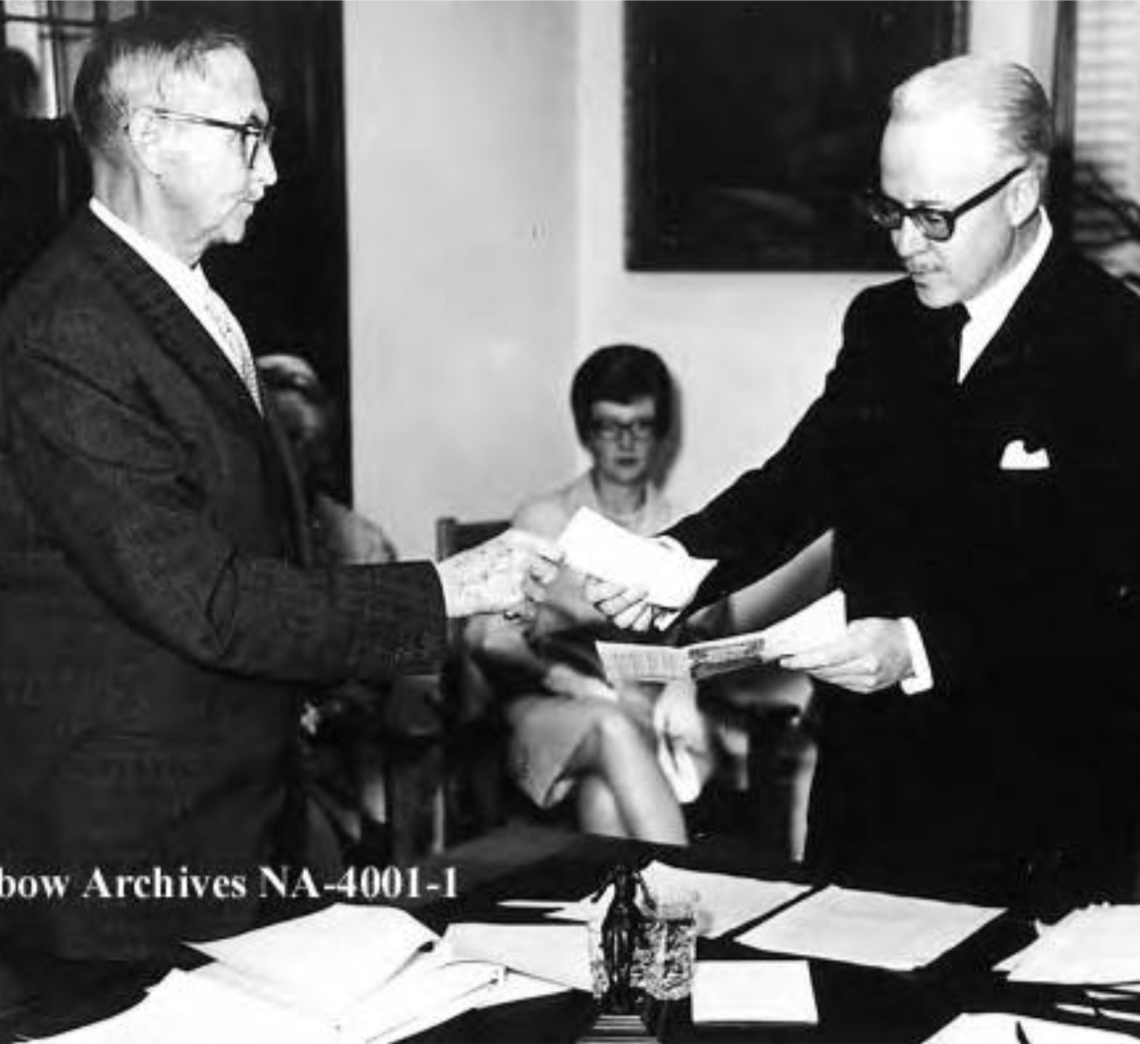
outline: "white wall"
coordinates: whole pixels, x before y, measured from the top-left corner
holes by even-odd
[[[433,552],[433,520],[448,512],[471,518],[508,514],[523,492],[546,486],[573,467],[573,452],[560,426],[575,344],[575,7],[567,3],[348,1],[344,8],[354,463],[356,504],[384,524],[406,558]]]
[[[659,349],[684,389],[684,443],[669,485],[672,496],[693,506],[776,448],[820,386],[836,351],[842,310],[858,288],[886,275],[629,273],[622,267],[623,159],[620,4],[615,2],[350,2],[346,6],[356,477],[359,504],[386,520],[406,553],[430,551],[430,520],[447,510],[469,517],[507,513],[522,495],[552,486],[582,464],[564,397],[575,364],[600,343],[623,338]],[[1028,63],[1048,79],[1047,56],[1053,3],[1028,0],[974,0],[971,46]]]

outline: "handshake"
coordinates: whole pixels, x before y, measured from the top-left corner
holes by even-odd
[[[675,542],[636,536],[585,507],[577,512],[555,543],[514,528],[478,546],[445,559],[437,565],[444,591],[447,615],[453,618],[485,613],[502,613],[511,618],[530,618],[564,563],[587,576],[586,596],[619,627],[643,631],[653,627],[666,628],[689,603],[715,561],[693,559]]]

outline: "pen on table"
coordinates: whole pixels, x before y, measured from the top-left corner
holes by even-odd
[[[1015,1036],[1018,1044],[1030,1044],[1030,1041],[1024,1029],[1020,1020],[1015,1020]]]
[[[507,899],[499,901],[498,905],[506,907],[525,908],[555,908],[567,905],[567,900],[519,899]]]

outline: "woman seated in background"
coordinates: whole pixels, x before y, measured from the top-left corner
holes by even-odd
[[[278,353],[258,357],[257,366],[263,387],[291,450],[291,459],[304,499],[308,530],[304,555],[315,564],[370,564],[394,561],[398,553],[380,525],[346,505],[336,495],[335,436],[340,419],[332,399],[308,361],[295,354]],[[337,827],[346,845],[363,847],[366,842],[379,850],[385,843],[377,839],[387,818],[383,741],[387,718],[396,718],[401,713],[434,713],[430,707],[417,708],[409,699],[401,699],[404,690],[398,685],[391,691],[374,684],[346,683],[328,691],[320,705],[306,705],[302,720],[309,774],[317,803]]]
[[[585,831],[665,843],[686,843],[687,833],[681,803],[694,800],[711,771],[710,732],[697,706],[695,682],[679,681],[664,686],[624,683],[617,689],[605,680],[594,648],[595,639],[607,636],[608,624],[583,596],[581,575],[567,569],[549,590],[535,620],[528,624],[489,618],[468,623],[466,638],[470,652],[499,696],[504,697],[510,730],[509,767],[512,776],[535,804],[546,810],[574,796],[579,826]],[[679,516],[655,485],[672,426],[674,401],[672,382],[663,361],[649,349],[624,344],[598,349],[581,365],[572,383],[571,402],[578,437],[593,461],[589,470],[569,484],[524,504],[512,519],[515,527],[556,538],[576,511],[584,505],[639,535],[651,535],[665,528]]]

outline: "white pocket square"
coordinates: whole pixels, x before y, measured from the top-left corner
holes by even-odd
[[[1050,467],[1050,463],[1047,451],[1043,448],[1032,451],[1027,451],[1023,440],[1011,440],[1005,447],[999,465],[1002,470],[1023,471],[1046,470]]]

